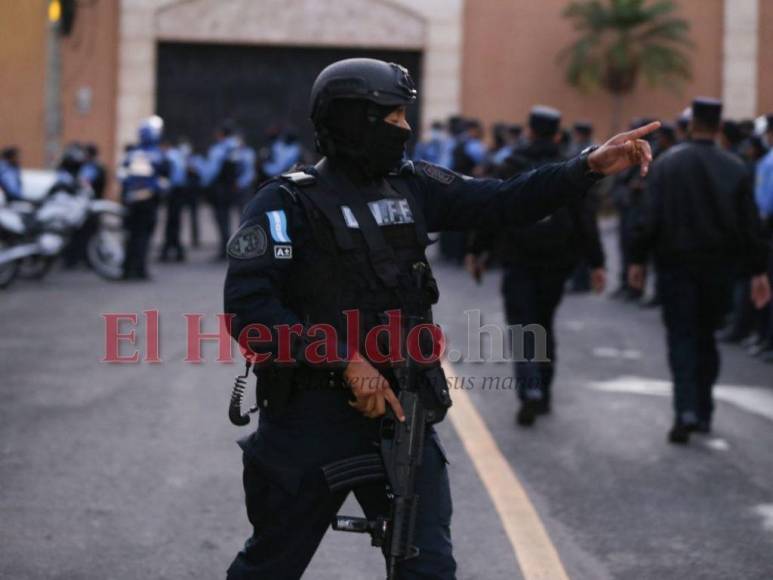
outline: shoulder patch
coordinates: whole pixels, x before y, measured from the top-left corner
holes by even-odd
[[[266,252],[268,244],[266,233],[262,226],[257,225],[243,227],[232,236],[227,245],[227,251],[228,255],[236,259],[250,259],[262,256]]]
[[[433,179],[445,185],[452,183],[457,177],[455,173],[449,170],[439,166],[425,163],[426,164],[421,164],[421,168],[424,174]]]

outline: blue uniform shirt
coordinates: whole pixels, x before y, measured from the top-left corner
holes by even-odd
[[[452,153],[454,145],[453,139],[441,133],[433,132],[432,136],[427,140],[417,144],[414,152],[414,161],[424,161],[445,167],[450,167],[452,162]]]
[[[773,217],[773,149],[758,163],[757,169],[755,195],[756,202],[762,215],[766,217]]]
[[[215,143],[209,148],[206,161],[201,170],[200,176],[204,187],[208,187],[212,185],[219,175],[225,162],[235,153],[239,146],[238,138],[234,137],[227,137]]]
[[[167,192],[169,188],[168,176],[170,171],[170,165],[167,156],[155,145],[142,145],[129,151],[123,161],[120,174],[122,189],[122,199],[125,204],[131,204],[152,199]]]
[[[288,143],[281,138],[274,141],[271,147],[271,159],[263,164],[263,171],[267,176],[272,177],[279,175],[287,171],[294,165],[300,161],[301,155],[301,148],[298,142]]]
[[[0,187],[5,192],[9,199],[21,199],[23,192],[20,169],[4,160],[0,160]]]
[[[486,154],[486,148],[484,144],[481,140],[471,138],[466,141],[464,145],[464,150],[467,156],[477,165],[484,161]]]
[[[179,148],[172,148],[166,152],[166,156],[169,161],[170,179],[170,185],[173,187],[184,187],[187,182],[187,164],[188,160],[186,154]]]
[[[243,144],[237,150],[238,164],[237,188],[241,190],[245,190],[253,185],[256,176],[256,172],[255,168],[256,156],[255,151],[250,147]]]
[[[93,186],[93,184],[98,175],[98,169],[96,165],[92,162],[85,162],[81,167],[78,173],[78,180],[83,181]]]

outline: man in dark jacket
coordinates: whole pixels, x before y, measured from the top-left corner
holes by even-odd
[[[691,432],[710,432],[713,411],[712,389],[719,375],[720,361],[714,335],[729,306],[733,278],[737,267],[752,277],[751,290],[753,302],[759,309],[770,300],[770,286],[765,275],[768,250],[761,233],[759,216],[753,198],[751,181],[742,161],[734,155],[719,148],[715,142],[720,126],[722,103],[716,100],[701,98],[694,101],[692,109],[691,140],[672,148],[658,159],[647,183],[647,207],[636,226],[632,242],[628,284],[642,290],[645,280],[645,265],[650,255],[654,255],[667,335],[670,366],[674,384],[675,423],[668,436],[672,443],[687,444]]]
[[[505,266],[503,288],[508,325],[520,328],[538,324],[545,332],[540,337],[532,332],[523,332],[523,353],[516,353],[515,370],[521,407],[516,416],[517,423],[522,426],[532,426],[537,416],[551,411],[551,391],[556,359],[555,337],[553,327],[555,314],[562,298],[566,282],[580,261],[584,258],[591,269],[591,281],[595,291],[602,291],[605,284],[604,258],[596,217],[596,206],[592,197],[588,195],[574,201],[533,225],[507,229],[500,233],[492,229],[476,232],[467,264],[474,274],[480,270],[480,257],[497,244]],[[510,178],[549,164],[562,161],[558,141],[561,117],[557,110],[540,106],[532,108],[529,119],[527,143],[515,149],[499,170],[499,177]],[[544,360],[538,360],[543,349],[545,354]],[[538,343],[544,339],[545,349]]]
[[[645,173],[652,156],[648,145],[639,138],[658,127],[619,136],[596,151],[507,180],[466,178],[442,167],[426,163],[402,163],[405,145],[412,132],[404,114],[417,95],[407,70],[395,64],[369,59],[347,59],[323,69],[312,89],[312,114],[319,151],[326,157],[317,165],[265,183],[244,210],[241,227],[226,245],[229,262],[225,288],[225,311],[233,316],[231,334],[256,354],[275,357],[260,367],[258,431],[243,441],[246,505],[253,533],[229,569],[228,580],[267,578],[299,579],[349,490],[332,488],[325,482],[322,466],[371,451],[380,440],[380,417],[388,410],[390,422],[406,418],[393,388],[400,393],[393,369],[365,345],[367,333],[381,323],[385,311],[428,310],[437,298],[437,288],[428,278],[417,288],[416,271],[426,271],[427,232],[530,224],[579,199],[604,174],[611,174],[639,164]],[[398,562],[398,579],[456,577],[450,537],[451,498],[444,456],[432,424],[426,424],[427,439],[414,488],[421,499],[415,518],[416,557]],[[448,396],[444,381],[429,381],[443,375],[439,366],[427,366],[415,380],[428,409],[445,410]],[[368,518],[389,517],[389,506],[383,481],[352,487]],[[334,341],[323,358],[308,350],[322,328],[334,328],[341,342]],[[350,330],[344,312],[359,312],[361,324]],[[241,337],[259,323],[266,332]],[[282,329],[296,329],[282,339]]]

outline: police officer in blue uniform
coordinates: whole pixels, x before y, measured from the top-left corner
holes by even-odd
[[[93,143],[89,143],[83,146],[83,151],[85,159],[83,165],[79,168],[78,179],[88,184],[92,190],[96,199],[103,198],[107,182],[107,173],[104,165],[99,158],[99,149],[97,145]]]
[[[260,355],[280,355],[285,363],[263,364],[258,369],[259,424],[257,431],[242,441],[247,512],[254,531],[228,570],[228,579],[300,578],[348,491],[329,491],[321,466],[371,451],[379,439],[379,418],[388,407],[397,418],[405,416],[393,391],[395,377],[389,365],[376,360],[363,345],[365,333],[383,320],[384,311],[407,308],[429,311],[437,298],[437,287],[431,277],[418,289],[412,273],[418,264],[427,264],[425,254],[429,232],[533,223],[561,207],[578,200],[600,175],[650,161],[649,148],[633,133],[600,150],[508,180],[470,179],[434,164],[403,162],[404,150],[411,133],[404,109],[416,100],[416,90],[406,68],[374,59],[348,59],[331,64],[320,73],[312,88],[311,107],[318,149],[324,156],[319,165],[266,182],[246,207],[240,228],[228,242],[228,271],[224,288],[225,312],[232,315],[231,334],[236,338],[257,322],[266,326],[270,333],[242,344]],[[451,501],[445,456],[431,424],[415,488],[421,500],[417,517],[415,542],[420,555],[400,562],[399,579],[456,577],[450,535]],[[423,401],[441,418],[448,402],[441,396],[445,385],[439,365],[433,365],[420,374]],[[352,489],[368,518],[389,514],[389,507],[383,482]],[[325,323],[338,331],[322,363],[309,357],[308,347],[315,340],[314,329]],[[360,313],[359,331],[348,332],[344,311]],[[281,325],[291,325],[299,331],[290,344],[282,338]]]
[[[160,117],[154,116],[144,121],[140,126],[138,133],[139,143],[128,150],[119,173],[121,180],[121,199],[127,211],[124,221],[127,236],[123,269],[123,280],[143,280],[149,278],[146,266],[149,248],[156,221],[159,199],[169,191],[169,161],[159,147],[163,129],[163,122]]]
[[[711,431],[714,407],[712,391],[720,372],[720,359],[714,335],[729,308],[734,274],[742,274],[751,280],[751,299],[759,309],[770,299],[770,288],[766,273],[768,250],[753,197],[752,184],[744,163],[735,155],[721,149],[716,143],[722,115],[722,102],[714,99],[700,98],[693,102],[690,129],[690,140],[673,147],[658,157],[646,186],[645,207],[634,224],[628,280],[633,289],[644,289],[645,267],[650,257],[654,258],[658,276],[657,280],[667,338],[668,360],[673,380],[675,421],[667,439],[673,444],[687,444],[693,432],[706,433]]]
[[[240,170],[239,140],[232,122],[226,120],[215,132],[216,142],[209,148],[206,163],[203,167],[202,178],[203,185],[207,190],[207,194],[212,205],[220,240],[218,252],[215,257],[216,260],[226,260],[226,246],[231,230],[231,218],[232,208],[236,205],[238,194],[238,178]]]
[[[23,198],[23,188],[19,158],[19,149],[15,147],[7,147],[0,152],[0,188],[10,200],[19,199]]]
[[[166,219],[164,231],[164,242],[159,257],[159,261],[166,262],[173,259],[178,262],[183,262],[186,258],[180,235],[180,226],[182,210],[188,196],[189,178],[188,174],[189,154],[183,145],[174,146],[168,142],[162,143],[162,149],[169,165],[169,192],[166,198]]]

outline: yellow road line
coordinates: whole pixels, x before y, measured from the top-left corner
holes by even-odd
[[[525,580],[569,580],[558,554],[529,498],[510,464],[502,453],[466,391],[458,388],[453,394],[453,405],[450,410],[449,417],[490,497],[501,520]],[[449,362],[444,360],[443,365],[448,377],[458,376]]]

